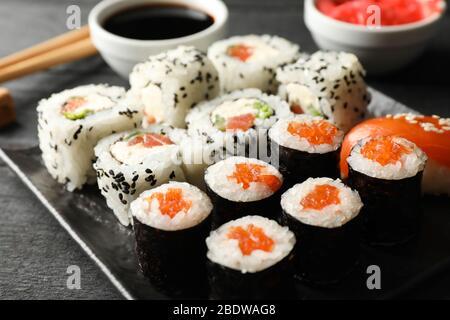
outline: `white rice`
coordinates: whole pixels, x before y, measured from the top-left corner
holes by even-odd
[[[207,256],[210,261],[243,273],[255,273],[264,270],[273,266],[285,258],[292,250],[296,241],[294,234],[286,227],[282,227],[276,221],[259,216],[248,216],[228,222],[216,230],[211,232],[206,241],[208,249]],[[273,240],[274,244],[272,251],[255,250],[249,255],[244,255],[239,247],[239,241],[235,239],[229,239],[228,235],[230,227],[236,227],[240,226],[244,228],[250,224],[263,229],[265,234]]]
[[[218,162],[208,168],[205,173],[205,181],[209,188],[221,197],[228,200],[236,202],[245,202],[258,201],[266,198],[274,194],[274,191],[265,184],[260,182],[251,182],[248,188],[244,189],[242,184],[238,183],[233,179],[229,179],[228,177],[233,175],[236,164],[245,163],[262,165],[266,168],[266,172],[263,174],[273,175],[279,178],[282,183],[283,177],[277,169],[269,164],[257,159],[238,157],[231,157]]]
[[[374,178],[390,180],[399,180],[415,176],[421,171],[423,171],[427,160],[427,157],[425,153],[413,143],[403,138],[395,137],[394,142],[406,147],[412,149],[412,152],[408,154],[404,154],[396,163],[388,164],[384,166],[377,162],[366,158],[360,153],[361,148],[369,141],[373,138],[366,138],[358,142],[353,148],[347,160],[350,167],[354,170]]]
[[[310,178],[301,184],[297,184],[282,195],[281,202],[281,207],[285,212],[301,222],[308,225],[326,228],[337,228],[344,225],[356,217],[359,213],[363,205],[360,198],[359,194],[343,184],[339,179],[335,180],[328,178]],[[306,209],[301,205],[302,199],[312,192],[317,185],[330,185],[339,189],[339,194],[340,204],[335,204],[324,207],[322,210]]]
[[[217,96],[220,90],[218,74],[211,62],[204,53],[192,47],[182,46],[148,58],[148,60],[135,66],[130,76],[131,91],[144,106],[145,116],[143,122],[144,127],[153,121],[157,123],[164,123],[178,127],[185,127],[184,119],[188,111],[196,104],[201,101],[211,99]]]
[[[132,221],[129,211],[130,203],[134,200],[144,191],[154,188],[171,180],[180,181],[185,181],[185,177],[181,167],[181,162],[180,147],[176,144],[147,148],[138,149],[134,147],[127,147],[123,145],[123,139],[136,131],[130,131],[119,133],[102,139],[95,148],[95,154],[97,159],[93,166],[97,172],[97,180],[98,186],[108,205],[114,212],[119,221],[125,226],[129,225]],[[170,138],[179,130],[167,126],[155,125],[151,125],[146,130],[138,130],[143,133],[152,133],[163,134]]]
[[[118,87],[112,87],[105,85],[86,85],[54,94],[50,98],[41,100],[37,108],[38,116],[38,131],[39,143],[45,165],[51,176],[60,183],[66,184],[68,190],[72,191],[77,188],[81,188],[85,183],[95,183],[95,172],[91,166],[94,159],[94,146],[100,139],[113,133],[131,129],[138,126],[142,118],[142,106],[130,96],[126,96],[124,88]],[[66,102],[75,97],[86,98],[89,109],[97,112],[87,115],[84,119],[70,120],[62,113],[62,109]],[[79,109],[87,109],[84,106]]]
[[[341,52],[327,52],[319,51],[305,59],[301,59],[293,64],[283,66],[277,70],[277,80],[281,83],[278,93],[282,98],[288,101],[290,105],[300,105],[304,113],[319,116],[323,116],[330,120],[345,132],[349,130],[364,118],[367,112],[367,107],[370,101],[370,95],[364,80],[365,72],[357,57],[353,54]]]
[[[130,207],[131,213],[134,217],[144,224],[160,230],[171,231],[184,230],[196,226],[206,219],[210,214],[213,207],[211,202],[207,195],[198,188],[187,183],[177,182],[169,182],[154,189],[143,192],[136,200],[132,202]],[[158,200],[154,199],[150,202],[146,200],[150,196],[155,193],[166,193],[171,188],[177,188],[182,189],[182,195],[183,199],[188,200],[192,202],[190,209],[186,212],[182,211],[177,213],[173,218],[160,212]]]
[[[275,71],[280,65],[293,62],[299,57],[299,47],[285,39],[276,36],[264,35],[248,35],[244,36],[236,36],[216,42],[209,47],[208,56],[211,60],[218,71],[219,72],[222,92],[230,92],[236,90],[247,88],[257,88],[265,92],[270,92],[275,93],[278,85],[275,79]],[[230,46],[242,44],[254,48],[254,54],[245,62],[227,55],[227,50]]]
[[[294,135],[288,132],[288,127],[291,122],[296,122],[308,124],[312,124],[319,121],[327,121],[320,117],[315,117],[308,115],[298,115],[287,119],[281,119],[276,122],[269,131],[269,137],[278,144],[288,148],[310,153],[319,153],[321,154],[336,151],[341,145],[343,140],[344,134],[341,130],[338,130],[336,135],[335,135],[331,144],[312,144],[305,138]]]

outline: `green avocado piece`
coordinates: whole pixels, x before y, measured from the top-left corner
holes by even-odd
[[[213,123],[216,128],[222,131],[225,131],[226,127],[225,118],[218,115],[216,115]]]
[[[125,141],[127,141],[136,136],[143,134],[143,132],[139,130],[135,130],[135,131],[131,133],[124,138]]]
[[[274,112],[271,106],[263,102],[259,101],[258,101],[254,103],[254,107],[257,111],[256,117],[262,119],[266,119],[272,116]]]
[[[78,112],[64,112],[63,114],[66,119],[73,120],[78,120],[83,119],[90,115],[94,113],[92,110],[86,109],[86,110],[76,113]]]
[[[306,113],[307,113],[313,116],[318,116],[323,117],[323,114],[318,110],[311,104],[309,105],[308,105],[306,109]]]

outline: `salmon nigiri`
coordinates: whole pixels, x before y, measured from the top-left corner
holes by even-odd
[[[400,136],[414,143],[427,154],[428,160],[424,174],[423,189],[426,193],[450,195],[450,118],[441,118],[437,116],[429,116],[409,114],[396,114],[367,120],[354,127],[346,136],[342,145],[340,165],[342,178],[346,178],[348,174],[348,168],[347,159],[354,145],[360,140],[368,137],[385,136]]]

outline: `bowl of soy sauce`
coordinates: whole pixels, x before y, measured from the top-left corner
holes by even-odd
[[[127,79],[134,65],[145,60],[150,56],[182,45],[194,46],[201,50],[206,51],[208,46],[213,42],[225,37],[228,18],[228,11],[224,3],[219,0],[104,0],[94,7],[89,16],[89,24],[92,41],[106,62],[120,75]]]

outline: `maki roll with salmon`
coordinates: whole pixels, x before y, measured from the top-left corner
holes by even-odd
[[[302,58],[295,63],[283,66],[277,70],[277,79],[280,83],[278,94],[288,102],[293,112],[309,114],[315,116],[321,116],[329,120],[345,132],[349,131],[353,126],[364,119],[371,97],[364,79],[365,72],[357,57],[353,54],[341,52],[328,52],[318,51],[306,59]]]
[[[134,229],[136,244],[136,251],[140,267],[145,276],[159,289],[173,296],[192,294],[206,293],[206,279],[205,275],[206,251],[205,239],[210,231],[210,214],[213,206],[207,195],[197,188],[187,183],[177,182],[170,182],[156,188],[143,192],[136,200],[132,202],[130,208],[134,223]]]
[[[214,210],[212,220],[213,229],[227,222],[244,216],[248,214],[263,213],[266,217],[275,218],[279,211],[279,205],[280,189],[283,183],[283,178],[279,171],[271,165],[260,160],[241,157],[230,157],[211,166],[205,171],[205,178],[207,193],[211,199],[214,205]]]
[[[185,177],[181,168],[180,147],[172,140],[178,130],[170,127],[154,125],[146,129],[133,130],[112,135],[101,140],[95,148],[96,161],[94,167],[97,173],[97,180],[98,186],[108,205],[122,224],[126,226],[132,222],[129,213],[130,203],[138,197],[143,191],[154,188],[171,180],[184,181]]]
[[[288,119],[280,119],[269,131],[269,137],[273,144],[279,155],[279,159],[280,171],[286,179],[286,184],[289,186],[305,181],[308,177],[323,177],[338,178],[339,174],[338,165],[339,153],[344,134],[343,132],[330,122],[320,117],[315,117],[308,115],[299,115]]]
[[[147,61],[136,65],[130,75],[131,91],[144,106],[144,112],[143,127],[155,123],[164,123],[178,127],[185,128],[185,117],[188,111],[200,101],[215,98],[219,93],[220,88],[218,74],[212,63],[204,53],[192,47],[181,46],[177,48],[154,56],[150,56]]]
[[[236,220],[230,221],[211,233],[206,240],[207,247],[208,271],[212,298],[219,299],[249,299],[286,298],[290,291],[292,272],[293,248],[296,242],[295,236],[287,227],[283,227],[273,220],[258,216],[246,216]]]
[[[365,238],[368,243],[378,245],[391,245],[405,242],[410,239],[418,232],[422,210],[421,205],[421,185],[423,173],[427,159],[426,154],[413,143],[403,138],[394,136],[381,136],[360,140],[353,148],[347,160],[349,167],[348,183],[359,192],[364,203],[363,228]]]
[[[427,154],[428,159],[425,167],[422,188],[425,193],[436,195],[445,195],[450,196],[450,118],[445,118],[435,115],[431,116],[412,114],[405,114],[387,115],[383,117],[370,119],[363,122],[352,129],[345,137],[341,153],[341,174],[344,179],[348,176],[348,168],[347,159],[352,149],[361,139],[386,135],[395,135],[400,136],[414,143]]]
[[[304,182],[296,185],[283,194],[281,200],[282,213],[281,222],[293,231],[297,239],[295,251],[295,262],[297,275],[304,281],[319,284],[328,284],[338,282],[351,272],[359,257],[360,233],[359,213],[363,205],[357,192],[344,185],[341,181],[328,178],[310,178]]]
[[[263,94],[259,89],[247,89],[245,90],[237,91],[217,98],[211,101],[200,104],[189,113],[186,119],[189,135],[194,136],[202,137],[205,145],[212,145],[223,155],[245,156],[267,160],[268,156],[267,149],[267,131],[277,120],[288,117],[292,115],[287,104],[277,96]]]
[[[280,37],[267,35],[247,35],[245,36],[236,36],[213,43],[208,50],[208,56],[211,60],[219,73],[222,91],[224,93],[247,88],[257,88],[268,93],[276,93],[278,85],[275,78],[275,72],[278,67],[284,64],[291,63],[297,60],[299,56],[299,47],[285,39]]]
[[[94,183],[96,179],[95,171],[92,167],[92,163],[95,159],[94,154],[94,147],[100,139],[115,133],[136,128],[142,120],[142,109],[139,103],[127,95],[124,88],[104,85],[86,85],[67,90],[53,95],[49,98],[41,100],[37,108],[38,118],[38,129],[39,145],[42,152],[43,161],[50,175],[61,184],[65,184],[69,191],[80,188],[86,183]]]

